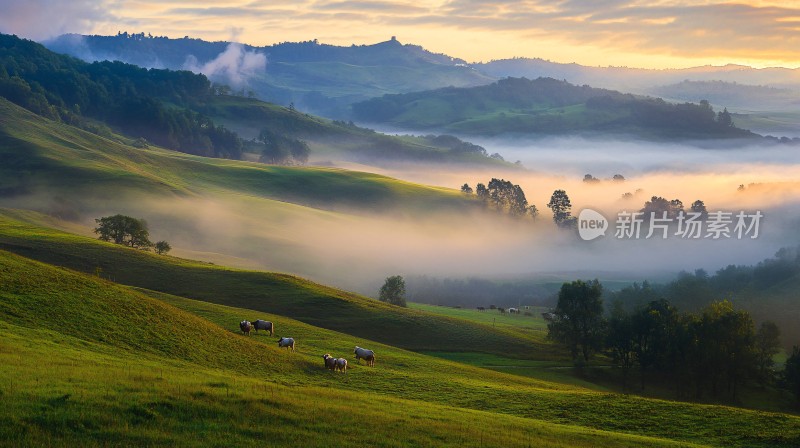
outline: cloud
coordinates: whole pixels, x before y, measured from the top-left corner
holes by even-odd
[[[115,16],[108,12],[114,2],[108,1],[78,0],[63,1],[59,0],[3,0],[0,4],[0,33],[14,34],[36,40],[45,40],[68,32],[81,33],[90,32],[98,22],[115,21]]]
[[[230,43],[227,48],[214,59],[201,65],[194,56],[190,55],[184,64],[184,69],[203,74],[213,80],[217,80],[230,84],[235,87],[240,87],[246,85],[249,79],[265,71],[267,62],[266,55],[254,51],[246,50],[243,45],[236,43]]]
[[[757,5],[735,4],[724,2],[652,2],[646,5],[639,2],[614,0],[594,1],[569,1],[547,8],[553,2],[523,1],[499,3],[491,1],[469,0],[452,0],[443,9],[448,15],[431,14],[417,18],[417,23],[436,23],[448,26],[490,30],[521,31],[538,35],[555,35],[560,39],[578,45],[599,44],[625,51],[660,51],[675,55],[686,56],[741,57],[744,51],[753,59],[784,58],[796,59],[796,50],[800,41],[800,27],[787,18],[800,16],[800,6],[795,2],[761,2]]]
[[[190,36],[211,40],[224,40],[232,23],[242,29],[241,40],[250,44],[265,45],[283,41],[301,41],[317,38],[327,43],[344,45],[382,41],[392,35],[435,51],[474,61],[519,56],[548,58],[562,62],[576,62],[589,65],[619,65],[653,67],[686,67],[692,65],[742,63],[761,67],[769,65],[798,66],[797,50],[800,46],[800,2],[759,0],[732,2],[720,0],[687,1],[683,0],[566,0],[558,1],[532,0],[390,0],[278,0],[266,2],[244,0],[227,2],[200,0],[188,5],[177,0],[105,1],[7,0],[0,7],[0,30],[40,39],[67,32],[115,34],[118,30],[143,31],[174,37]]]

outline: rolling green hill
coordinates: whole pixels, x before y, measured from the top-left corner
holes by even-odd
[[[272,445],[328,446],[331,432],[346,442],[367,441],[391,447],[409,444],[475,446],[675,446],[794,446],[800,436],[800,418],[790,415],[638,398],[496,372],[421,355],[302,323],[282,315],[220,306],[145,290],[133,290],[101,279],[44,264],[0,250],[0,361],[0,390],[5,405],[0,410],[0,445],[162,445],[225,444],[227,440],[270,440]],[[297,353],[281,352],[268,335],[237,336],[239,319],[262,317],[277,321],[278,332],[298,339]],[[353,365],[347,376],[323,370],[320,355],[323,351],[350,358]],[[358,365],[349,355],[354,344],[372,347],[380,354],[375,368]],[[16,233],[35,239],[49,232],[45,229],[17,228]],[[313,305],[316,309],[335,308],[335,299]],[[298,289],[295,301],[309,293]]]
[[[731,126],[726,117],[718,116],[708,104],[670,104],[660,99],[641,97],[609,90],[575,85],[549,78],[530,80],[523,78],[506,78],[490,85],[467,88],[448,88],[416,93],[388,95],[352,105],[354,113],[361,120],[388,124],[411,129],[434,129],[467,134],[489,135],[508,134],[624,133],[633,133],[648,137],[665,138],[745,138],[754,136],[750,132]]]
[[[515,165],[490,158],[481,146],[465,144],[454,137],[449,137],[449,145],[442,143],[444,139],[439,139],[411,136],[398,137],[380,133],[343,121],[334,121],[306,114],[284,107],[250,98],[231,96],[215,96],[199,107],[202,112],[247,139],[256,139],[263,130],[307,142],[310,147],[312,159],[319,161],[336,160],[348,160],[362,163],[382,165],[388,162],[409,161],[425,163],[455,163],[487,167],[515,168]],[[461,142],[457,147],[451,144]]]
[[[0,196],[11,197],[34,193],[42,189],[56,191],[63,196],[121,196],[143,194],[175,196],[197,196],[229,191],[326,209],[338,208],[380,210],[396,206],[425,209],[470,207],[470,202],[455,190],[417,185],[375,174],[320,167],[284,167],[200,157],[154,148],[137,148],[123,142],[101,137],[64,124],[42,118],[0,98],[0,180]]]
[[[517,357],[544,356],[560,358],[555,348],[544,342],[543,335],[523,337],[510,331],[497,331],[486,334],[487,325],[467,324],[459,320],[438,317],[421,311],[402,309],[358,295],[316,284],[294,276],[224,268],[209,264],[162,256],[41,227],[11,218],[22,217],[31,221],[43,218],[29,212],[5,211],[0,219],[0,248],[45,262],[88,273],[98,273],[119,283],[206,301],[284,315],[307,323],[414,350],[477,351],[492,351],[502,346],[506,355]]]
[[[483,151],[466,153],[423,139],[405,139],[384,135],[343,122],[339,123],[297,112],[293,107],[283,107],[253,99],[230,95],[229,89],[214,85],[203,75],[181,70],[147,69],[119,62],[96,62],[90,64],[68,56],[55,53],[36,43],[0,33],[0,96],[39,115],[85,129],[114,140],[113,130],[134,138],[138,147],[146,147],[149,142],[174,150],[204,156],[240,159],[248,152],[267,155],[264,161],[276,164],[305,164],[310,151],[302,139],[313,139],[312,155],[330,156],[333,149],[338,157],[347,160],[378,162],[384,161],[452,162],[499,165]],[[218,123],[223,123],[241,132],[245,140]]]
[[[329,249],[335,235],[357,239],[356,229],[374,229],[373,235],[399,225],[403,230],[445,217],[450,220],[479,211],[479,202],[453,189],[425,186],[370,173],[326,167],[289,167],[202,157],[151,147],[142,149],[119,137],[106,138],[41,117],[0,98],[0,207],[36,210],[83,226],[79,233],[90,235],[96,218],[120,213],[148,220],[154,238],[171,242],[178,255],[237,266],[290,272],[355,289],[376,278],[386,277],[388,268],[358,253],[342,262],[349,252]],[[351,283],[338,283],[337,279],[349,280],[355,272],[362,276]]]

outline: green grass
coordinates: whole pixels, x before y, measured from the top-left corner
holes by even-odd
[[[463,166],[500,167],[514,169],[515,165],[480,155],[449,152],[446,148],[438,147],[420,138],[406,138],[378,133],[365,128],[337,124],[330,120],[306,114],[277,105],[247,98],[227,96],[214,97],[204,108],[204,112],[247,139],[257,138],[263,128],[268,128],[273,132],[303,140],[309,144],[312,161],[337,161],[341,160],[371,164],[381,166],[394,162],[432,163],[434,167],[438,163],[455,163]]]
[[[10,446],[79,445],[221,445],[236,436],[249,440],[269,438],[279,445],[323,445],[332,433],[348,441],[373,441],[381,446],[419,445],[586,446],[667,446],[674,441],[723,446],[793,446],[800,438],[800,417],[717,406],[694,405],[597,392],[582,387],[515,376],[422,355],[341,333],[315,327],[283,316],[221,306],[148,291],[135,290],[0,251],[0,362],[0,389],[5,404],[0,410],[0,433]],[[297,353],[281,352],[268,335],[237,336],[236,325],[243,316],[272,318],[282,330],[299,340]],[[322,369],[321,352],[350,357],[353,367],[346,377]],[[379,354],[376,368],[356,365],[349,352],[354,344],[371,347]]]
[[[526,316],[522,314],[517,314],[501,313],[497,310],[486,309],[485,311],[469,308],[455,308],[447,306],[440,306],[417,303],[413,303],[409,303],[410,308],[422,310],[444,316],[456,317],[475,322],[494,326],[498,328],[518,329],[522,332],[537,335],[543,335],[547,329],[547,322],[542,318],[541,313],[549,310],[545,307],[533,307],[529,310],[521,309],[523,313],[526,311],[530,312],[533,316]]]
[[[91,274],[100,271],[103,276],[120,283],[210,302],[281,314],[314,325],[333,329],[414,350],[473,351],[492,352],[499,347],[512,356],[523,358],[536,357],[559,358],[563,356],[552,346],[543,342],[540,336],[493,330],[488,326],[411,309],[398,308],[372,299],[321,285],[290,275],[233,269],[140,251],[23,222],[17,219],[32,213],[15,213],[0,214],[0,247],[27,257]]]
[[[286,385],[181,362],[116,353],[102,353],[81,346],[82,341],[64,337],[51,330],[42,330],[31,336],[28,329],[0,323],[0,363],[0,390],[4,404],[0,409],[0,446],[220,446],[262,444],[268,440],[270,446],[330,446],[332,437],[341,443],[361,443],[373,446],[531,446],[560,447],[604,445],[614,447],[656,446],[679,446],[668,441],[612,433],[509,416],[498,419],[496,414],[383,396],[361,391],[357,394],[336,388]]]
[[[457,190],[415,184],[375,174],[320,167],[284,167],[202,157],[158,149],[139,149],[41,118],[0,98],[0,184],[0,192],[6,191],[15,194],[31,194],[46,190],[80,204],[82,196],[107,200],[144,194],[160,198],[217,196],[221,193],[241,194],[264,199],[283,201],[316,208],[371,211],[389,211],[395,209],[424,211],[465,209],[476,205]]]
[[[773,112],[758,112],[742,114],[735,114],[733,118],[735,125],[742,128],[749,129],[763,135],[771,135],[780,137],[785,135],[794,136],[800,134],[800,126],[797,125],[800,121],[800,112],[775,111]]]

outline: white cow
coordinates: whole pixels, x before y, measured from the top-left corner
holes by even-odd
[[[336,359],[335,369],[344,372],[346,375],[347,367],[347,360],[344,358],[340,358]]]
[[[295,351],[295,340],[292,338],[281,337],[278,342],[278,346],[282,348],[285,347],[288,349],[291,349],[291,351]]]
[[[375,356],[374,351],[366,349],[356,346],[354,352],[356,358],[359,363],[362,358],[366,360],[369,366],[374,366],[375,360]]]

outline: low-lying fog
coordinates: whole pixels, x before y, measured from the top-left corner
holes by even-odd
[[[480,182],[487,184],[491,177],[504,178],[522,186],[529,202],[537,206],[540,216],[536,225],[524,222],[509,226],[474,217],[449,224],[446,235],[435,235],[429,226],[417,226],[409,222],[403,232],[376,235],[386,249],[396,244],[400,248],[376,253],[376,261],[387,254],[386,267],[394,266],[395,272],[439,276],[509,276],[536,273],[555,272],[568,279],[571,275],[640,279],[666,276],[684,270],[705,269],[711,272],[730,264],[752,264],[771,256],[781,247],[799,244],[797,229],[800,224],[800,146],[742,146],[737,142],[706,143],[704,148],[685,144],[648,143],[631,140],[597,140],[569,137],[534,140],[512,139],[469,139],[510,161],[520,160],[527,170],[464,170],[455,166],[439,167],[407,166],[376,171],[395,177],[421,183],[457,188],[466,182],[473,188]],[[615,222],[618,211],[639,211],[652,196],[681,200],[687,210],[695,200],[703,200],[709,212],[763,212],[757,239],[732,237],[684,239],[671,234],[666,240],[644,238],[647,232],[646,225],[639,240],[614,238]],[[555,189],[565,189],[572,202],[574,215],[588,207],[602,212],[612,223],[604,238],[589,242],[580,240],[575,232],[556,230],[552,224],[552,215],[546,205]],[[587,184],[583,179],[588,173],[601,181]],[[616,174],[624,176],[626,181],[616,182],[609,180]]]
[[[520,160],[527,169],[468,169],[454,165],[444,166],[398,165],[391,169],[341,164],[417,182],[457,189],[463,184],[486,183],[493,177],[504,178],[522,186],[530,203],[539,208],[540,218],[515,220],[474,208],[462,211],[402,209],[393,211],[364,209],[356,210],[322,210],[241,194],[216,191],[193,198],[101,202],[87,198],[73,199],[82,203],[81,221],[90,235],[94,217],[120,213],[148,219],[153,241],[165,239],[173,245],[173,254],[227,265],[283,271],[375,296],[386,276],[400,274],[405,276],[508,278],[554,273],[563,279],[595,277],[636,280],[662,278],[680,271],[703,268],[711,272],[730,264],[752,264],[773,255],[780,247],[797,245],[800,222],[800,148],[790,146],[742,147],[703,149],[686,145],[564,138],[533,141],[483,139],[476,142],[510,160]],[[681,200],[687,209],[697,198],[703,200],[710,212],[762,211],[758,238],[683,239],[672,234],[665,240],[657,238],[645,239],[646,226],[639,240],[614,238],[617,211],[638,211],[652,195]],[[612,222],[606,236],[593,241],[581,241],[575,232],[556,229],[546,205],[555,189],[565,189],[572,201],[574,216],[584,207],[596,208]],[[582,181],[586,173],[602,180],[593,184]],[[5,202],[1,205],[28,208],[29,204]],[[624,175],[624,183],[609,180],[614,174]]]

